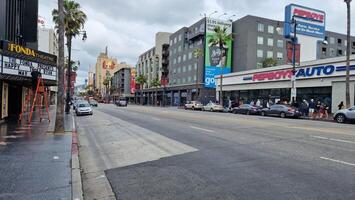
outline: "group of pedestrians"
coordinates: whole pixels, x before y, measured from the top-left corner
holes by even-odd
[[[328,119],[329,117],[329,112],[330,108],[329,105],[325,104],[320,101],[315,102],[314,99],[311,99],[308,103],[308,101],[304,99],[301,104],[300,103],[299,109],[303,116],[304,117],[308,117],[313,119],[318,118],[323,118]]]

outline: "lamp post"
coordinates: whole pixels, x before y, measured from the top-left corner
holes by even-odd
[[[347,10],[347,40],[346,59],[346,81],[345,86],[346,84],[345,93],[345,104],[346,108],[349,108],[350,106],[350,67],[350,35],[351,23],[351,19],[350,15],[351,15],[350,9],[351,11],[351,7],[350,5],[352,0],[344,0],[345,4],[346,2]]]
[[[66,114],[69,114],[70,112],[70,101],[71,97],[70,93],[71,87],[71,73],[72,69],[71,62],[71,51],[72,37],[75,35],[70,35],[68,38],[68,43],[67,41],[68,49],[68,61],[67,78],[67,90],[66,101],[66,105],[65,110]],[[87,38],[87,36],[86,31],[79,31],[79,35],[81,34],[83,35],[82,39],[84,42]]]

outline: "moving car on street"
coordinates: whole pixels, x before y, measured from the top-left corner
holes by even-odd
[[[186,109],[198,110],[202,110],[203,108],[203,104],[201,102],[197,101],[190,101],[192,102],[187,102],[184,107]]]
[[[96,100],[90,99],[89,101],[90,105],[94,107],[98,107],[98,102]]]
[[[262,107],[259,107],[248,104],[244,104],[237,107],[232,108],[232,113],[237,114],[244,114],[248,115],[252,114],[256,115],[254,114],[260,114],[262,109]]]
[[[348,109],[344,109],[337,111],[334,115],[334,120],[338,122],[339,123],[344,123],[348,121],[355,121],[355,106],[352,107]]]
[[[82,115],[92,115],[93,113],[93,111],[90,104],[87,102],[79,102],[76,107],[75,111],[77,116]]]
[[[207,104],[208,105],[203,106],[203,110],[205,111],[209,111],[214,112],[214,111],[223,112],[223,107],[221,105],[211,102]]]
[[[116,106],[122,107],[126,107],[128,103],[126,99],[127,98],[121,98],[115,101]]]
[[[276,104],[271,106],[269,107],[271,108],[265,108],[261,110],[261,115],[264,116],[278,116],[282,118],[289,117],[293,117],[297,118],[301,116],[301,114],[297,109],[293,107],[288,105]]]

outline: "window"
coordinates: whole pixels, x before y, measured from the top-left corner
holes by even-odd
[[[173,42],[173,40],[170,40],[170,46],[172,46]]]
[[[176,74],[176,68],[174,68],[173,71],[174,74]]]
[[[176,62],[181,63],[181,56],[178,56],[178,61]]]
[[[269,25],[268,28],[268,33],[273,34],[274,32],[274,26]]]
[[[259,62],[257,62],[257,69],[263,68],[263,64]]]
[[[324,40],[327,41],[328,41],[328,36],[325,36]]]
[[[173,59],[173,64],[176,64],[176,58]]]
[[[185,76],[182,80],[182,83],[185,84],[186,83],[186,79]]]
[[[344,46],[347,46],[347,40],[344,40]]]
[[[189,84],[191,81],[191,76],[188,76],[187,81]]]
[[[177,81],[176,78],[174,78],[173,83],[174,84],[176,84]]]
[[[352,52],[352,55],[355,55],[355,52]]]
[[[282,60],[283,58],[283,53],[281,52],[277,52],[277,58],[278,60]]]
[[[355,47],[355,40],[353,43],[352,41],[352,46]]]
[[[263,50],[258,49],[257,52],[257,57],[262,58],[263,56]]]
[[[330,56],[335,56],[335,49],[334,48],[330,48]]]
[[[264,24],[258,23],[257,28],[259,32],[264,32]]]
[[[343,51],[342,50],[338,50],[337,56],[342,56],[343,55]]]
[[[327,54],[327,48],[326,47],[322,47],[322,54],[325,55]]]
[[[192,65],[190,65],[192,64],[188,65],[188,71],[191,71],[192,69]]]
[[[189,52],[188,55],[188,59],[192,59],[192,52]]]
[[[262,45],[264,44],[264,38],[259,36],[257,38],[257,44]]]
[[[175,36],[174,40],[174,44],[178,43],[177,42],[177,38]]]
[[[284,29],[281,27],[277,28],[280,30],[278,31],[277,31],[279,35],[283,35],[284,33]]]
[[[181,80],[179,79],[177,79],[177,84],[180,84],[181,82]]]
[[[182,46],[180,44],[178,47],[178,52],[181,52],[182,50]]]
[[[181,73],[181,68],[179,67],[178,66],[177,73]]]
[[[175,47],[174,52],[175,55],[177,53],[177,49]]]
[[[342,39],[338,39],[337,41],[340,46],[342,43]]]
[[[268,38],[268,46],[273,46],[274,45],[273,42],[274,42],[273,38]]]
[[[182,37],[182,35],[181,33],[178,37],[178,41],[181,41]]]
[[[186,54],[184,54],[183,57],[183,61],[186,61]]]
[[[183,66],[182,71],[182,72],[186,72],[186,66]]]
[[[330,37],[330,44],[334,44],[335,42],[335,38],[334,37]]]
[[[197,70],[197,63],[194,63],[194,70]]]
[[[284,44],[283,40],[277,40],[277,47],[282,48],[283,48],[283,42]]]
[[[196,81],[197,80],[197,76],[195,74],[193,80]]]
[[[273,58],[273,52],[271,51],[267,51],[267,58]]]

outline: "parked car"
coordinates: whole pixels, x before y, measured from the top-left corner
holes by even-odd
[[[201,102],[197,101],[190,101],[192,102],[187,102],[184,107],[186,109],[198,110],[202,110],[203,108],[203,104]]]
[[[87,102],[79,102],[76,107],[76,111],[75,109],[76,115],[80,116],[78,115],[92,115],[93,113],[93,111],[90,104]]]
[[[345,123],[347,121],[355,121],[355,106],[352,107],[348,109],[344,109],[337,111],[334,115],[334,120],[338,122],[339,123]]]
[[[282,118],[289,117],[293,117],[297,118],[301,116],[301,114],[297,109],[293,107],[288,105],[277,104],[275,105],[270,106],[270,108],[265,108],[261,110],[261,115],[264,116],[279,116]]]
[[[232,108],[232,113],[237,114],[244,114],[248,115],[253,114],[260,114],[262,109],[262,107],[259,107],[248,104],[243,104],[238,107]]]
[[[216,111],[221,112],[223,111],[223,107],[221,105],[214,103],[211,102],[207,104],[208,105],[203,106],[203,110],[205,111],[209,111],[213,112]]]
[[[122,107],[122,106],[126,107],[128,103],[126,99],[125,98],[121,98],[115,101],[116,106]]]
[[[94,107],[98,107],[98,102],[95,100],[89,100],[90,105]]]

